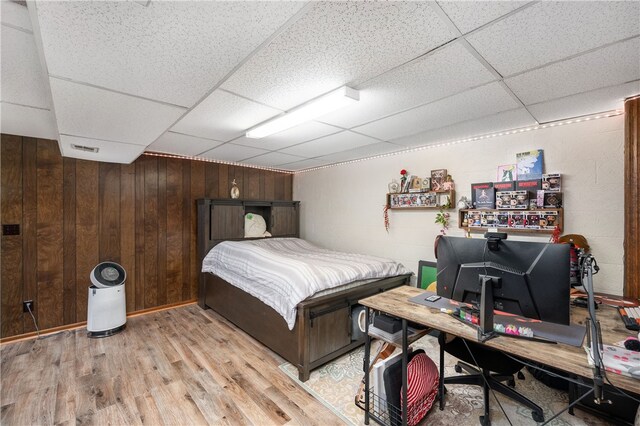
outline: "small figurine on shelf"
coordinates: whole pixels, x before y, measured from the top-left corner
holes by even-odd
[[[453,180],[451,175],[447,175],[446,178],[446,179],[442,186],[442,190],[446,191],[450,191],[455,189],[455,184]]]
[[[401,177],[401,184],[400,186],[402,192],[407,180],[407,175],[408,173],[405,168],[400,171]]]

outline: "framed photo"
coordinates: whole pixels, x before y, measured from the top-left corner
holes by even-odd
[[[443,185],[445,181],[447,175],[447,171],[448,170],[444,169],[431,170],[431,191],[443,191]]]
[[[517,164],[517,171],[518,179],[522,180],[541,179],[544,170],[543,153],[543,149],[539,149],[516,154]]]
[[[423,192],[427,192],[431,190],[431,179],[427,177],[422,180],[422,184],[421,188]]]
[[[416,176],[412,177],[409,189],[412,192],[420,192],[422,187],[422,179],[419,177]]]
[[[497,182],[509,182],[517,180],[517,168],[516,164],[510,164],[498,166],[497,177]]]

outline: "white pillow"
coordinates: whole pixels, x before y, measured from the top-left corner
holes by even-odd
[[[245,228],[245,238],[259,237],[263,237],[267,234],[266,229],[266,223],[263,217],[259,215],[251,213],[245,214],[244,230]]]

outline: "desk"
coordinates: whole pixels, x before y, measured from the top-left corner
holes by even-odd
[[[448,315],[442,313],[438,310],[414,303],[409,302],[409,298],[422,294],[424,290],[407,286],[401,286],[386,292],[375,295],[359,301],[363,305],[371,309],[381,311],[394,316],[473,341],[477,341],[477,334],[476,329],[465,324]],[[499,336],[485,342],[486,346],[526,359],[542,363],[576,375],[591,379],[593,376],[584,349],[563,344],[551,344]],[[615,309],[601,304],[600,309],[596,310],[596,315],[601,324],[603,344],[613,344],[634,334],[625,328]],[[617,387],[629,392],[638,393],[640,389],[640,380],[608,372],[607,377]],[[571,313],[571,322],[575,324],[584,324],[587,313],[586,309],[573,307]]]

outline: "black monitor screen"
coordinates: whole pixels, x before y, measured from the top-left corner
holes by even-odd
[[[446,237],[440,237],[437,247],[437,291],[439,295],[455,300],[479,305],[481,290],[480,276],[495,277],[493,291],[494,309],[531,318],[562,324],[570,324],[570,272],[569,245],[505,240],[500,241],[496,251],[490,250],[485,239]]]

